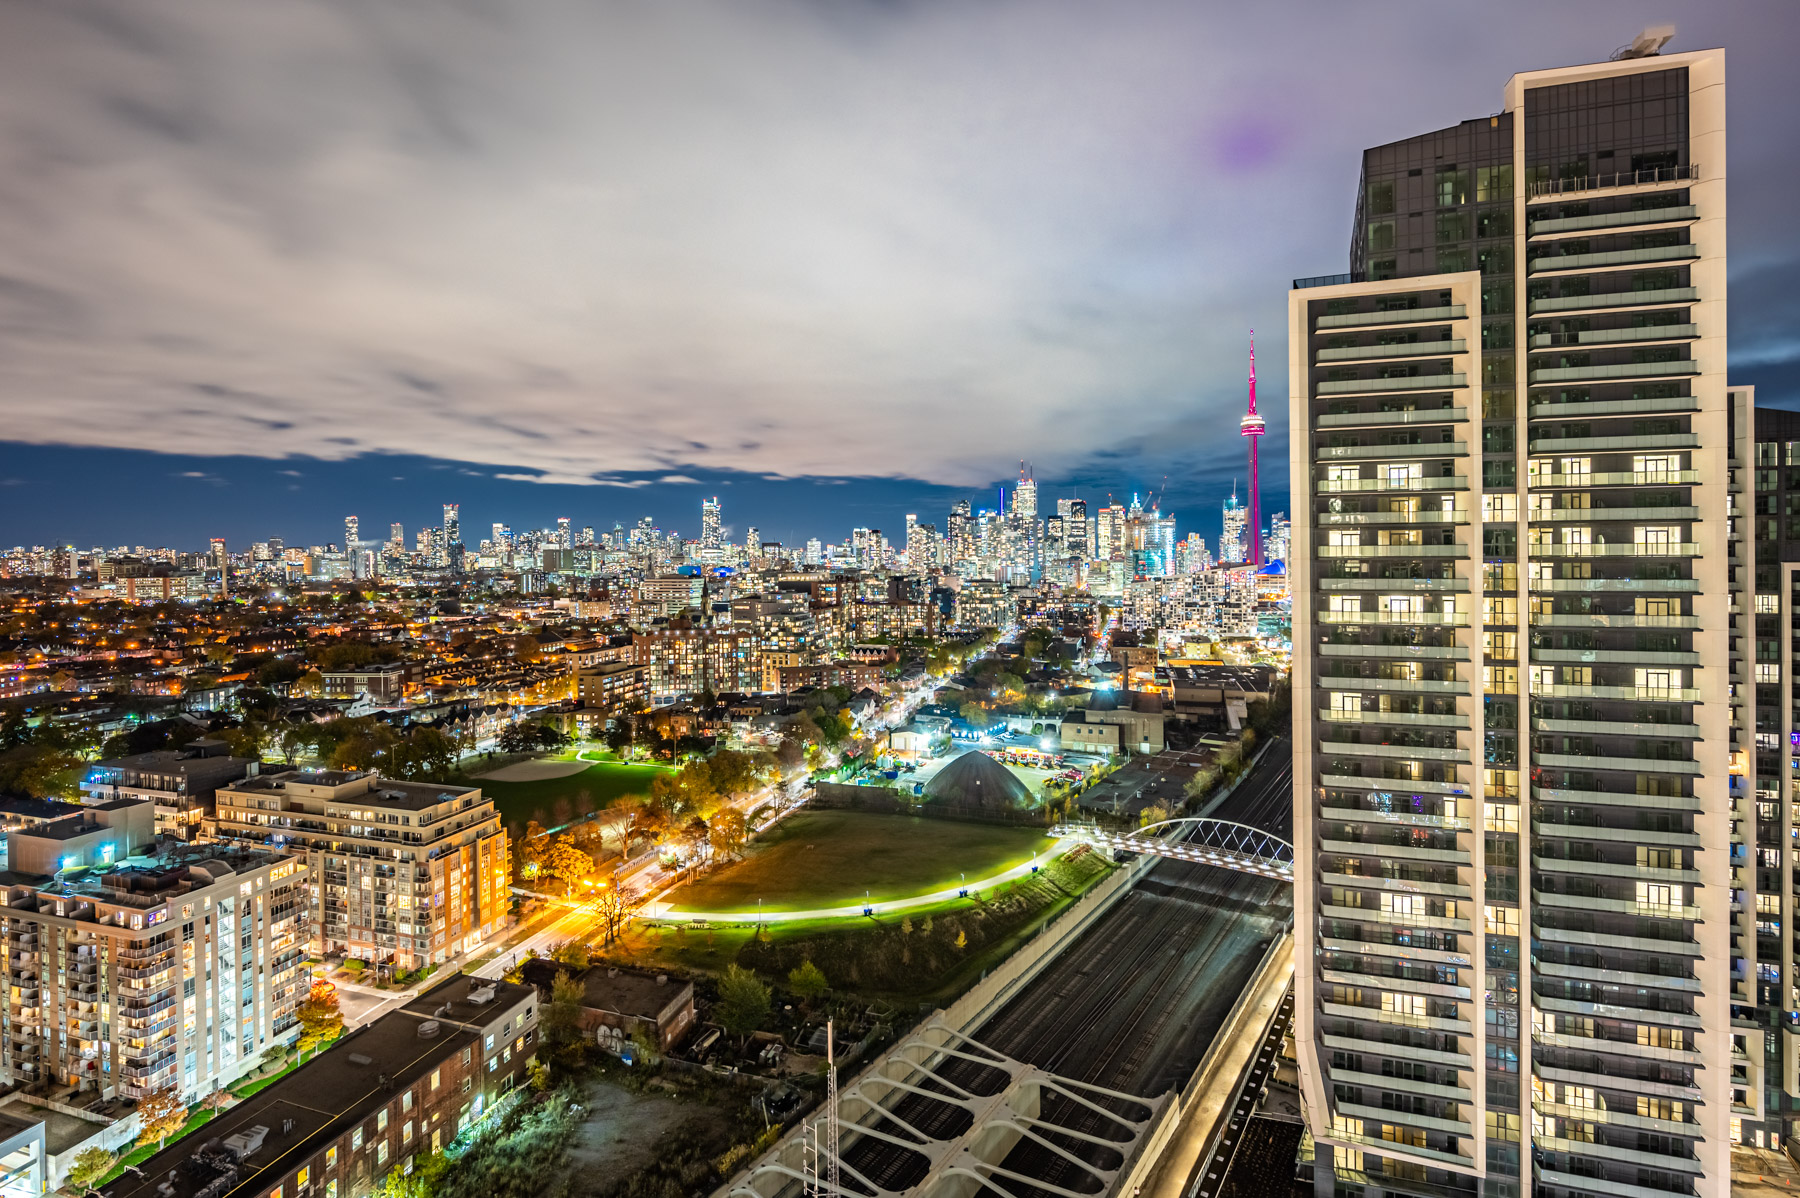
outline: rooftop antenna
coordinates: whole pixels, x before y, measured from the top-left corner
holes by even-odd
[[[1662,47],[1675,35],[1675,27],[1671,25],[1648,26],[1636,36],[1630,44],[1615,50],[1611,57],[1611,61],[1617,61],[1656,56],[1660,54]]]

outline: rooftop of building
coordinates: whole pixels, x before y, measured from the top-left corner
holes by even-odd
[[[284,793],[295,787],[312,787],[335,791],[349,787],[354,783],[367,783],[367,789],[351,789],[346,794],[325,796],[331,802],[354,802],[367,807],[417,811],[479,793],[479,788],[429,783],[417,783],[382,777],[378,773],[334,770],[301,770],[272,775],[259,775],[223,788],[238,793]]]
[[[0,822],[7,822],[56,819],[81,811],[81,805],[48,798],[0,797]]]
[[[224,1173],[223,1140],[256,1128],[267,1129],[263,1143],[238,1169],[238,1183],[216,1190],[218,1197],[267,1189],[258,1182],[264,1170],[295,1168],[393,1100],[396,1093],[414,1084],[467,1045],[479,1043],[481,1032],[450,1015],[433,1018],[431,1010],[447,1003],[470,1010],[500,1011],[536,993],[528,986],[458,976],[346,1036],[333,1047],[215,1118],[204,1132],[169,1146],[103,1189],[104,1198],[192,1198]],[[471,987],[494,988],[491,1002],[472,1007],[467,1001]]]
[[[0,1145],[8,1144],[16,1138],[34,1132],[42,1121],[17,1117],[0,1111]]]
[[[591,1009],[634,1018],[658,1020],[673,1006],[692,1000],[692,983],[660,974],[653,974],[595,964],[577,976],[584,990],[582,1005]],[[542,992],[547,990],[562,967],[547,958],[529,962],[523,976]]]
[[[285,854],[263,848],[229,843],[188,844],[180,842],[164,842],[151,854],[133,856],[114,865],[71,870],[53,876],[28,874],[12,870],[0,871],[0,887],[27,886],[51,896],[71,896],[138,906],[158,904],[166,898],[217,883],[222,877],[248,872],[287,858]]]

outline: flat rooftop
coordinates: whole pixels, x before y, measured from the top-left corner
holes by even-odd
[[[358,781],[373,780],[373,788],[367,791],[355,790],[339,796],[324,796],[324,802],[355,803],[360,806],[415,811],[450,802],[480,792],[477,787],[411,782],[348,771],[324,770],[320,771],[296,771],[248,778],[223,788],[235,793],[282,793],[292,786],[311,786],[335,790]]]
[[[472,1043],[478,1046],[480,1032],[445,1019],[434,1036],[420,1036],[420,1028],[431,1019],[428,1008],[466,999],[471,983],[497,988],[493,1002],[468,1009],[492,1012],[506,1009],[535,992],[530,987],[502,982],[486,982],[461,975],[348,1035],[327,1051],[222,1114],[193,1135],[176,1142],[143,1162],[136,1173],[125,1173],[102,1191],[104,1198],[192,1198],[220,1175],[220,1167],[208,1160],[226,1137],[258,1127],[268,1129],[264,1144],[238,1167],[239,1181],[220,1195],[253,1194],[270,1188],[258,1180],[266,1171],[294,1169],[392,1101],[397,1093],[422,1079],[431,1069]]]

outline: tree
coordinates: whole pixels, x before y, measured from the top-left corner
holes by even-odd
[[[829,989],[825,974],[808,958],[799,966],[789,972],[788,977],[789,989],[802,1000],[809,1003],[818,999]]]
[[[558,946],[552,953],[552,959],[558,963],[577,971],[587,969],[590,963],[590,952],[586,943],[577,938],[569,940]]]
[[[550,1001],[542,1007],[540,1018],[540,1033],[553,1056],[564,1064],[578,1065],[582,1047],[580,1024],[582,1004],[585,996],[584,987],[565,970],[559,970],[553,978]]]
[[[80,1191],[91,1191],[106,1174],[110,1172],[116,1160],[114,1154],[102,1148],[90,1147],[77,1154],[67,1174],[67,1186]]]
[[[744,845],[747,838],[747,822],[742,812],[734,807],[724,807],[715,813],[709,827],[709,836],[714,851],[725,855],[736,852]]]
[[[525,833],[517,840],[518,875],[521,880],[530,881],[544,872],[544,864],[551,842],[536,819],[528,821]]]
[[[960,705],[959,712],[962,719],[971,726],[977,729],[984,729],[990,720],[987,710],[973,701],[967,701]]]
[[[302,1029],[298,1042],[301,1053],[313,1050],[334,1039],[342,1032],[344,1025],[336,986],[322,978],[314,981],[296,1013]]]
[[[543,873],[563,881],[571,893],[576,883],[588,876],[593,870],[593,859],[578,847],[569,836],[558,836],[552,840],[546,853],[541,868]]]
[[[965,949],[967,945],[967,939],[966,932],[959,928],[954,941],[954,945],[959,951]]]
[[[187,1110],[176,1088],[171,1086],[146,1096],[138,1102],[140,1129],[137,1145],[141,1147],[154,1142],[159,1152],[170,1135],[178,1134],[186,1123]]]
[[[714,1008],[715,1019],[727,1033],[744,1040],[764,1025],[771,1012],[771,989],[758,978],[757,973],[732,963],[718,982],[718,1000]]]

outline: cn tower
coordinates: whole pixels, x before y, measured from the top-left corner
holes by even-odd
[[[1263,563],[1261,531],[1258,449],[1259,440],[1265,431],[1266,422],[1256,411],[1256,383],[1254,349],[1254,334],[1251,330],[1249,381],[1249,400],[1247,413],[1240,422],[1241,435],[1249,440],[1249,487],[1247,511],[1247,520],[1249,535],[1249,562],[1259,568]]]

